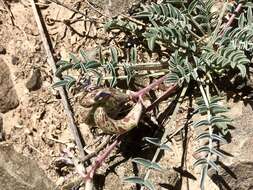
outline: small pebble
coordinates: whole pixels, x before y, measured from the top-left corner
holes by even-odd
[[[36,51],[39,51],[41,50],[40,44],[37,44],[34,48],[36,53]]]
[[[40,57],[36,57],[34,60],[35,63],[39,63],[41,61]]]
[[[62,175],[61,177],[58,177],[60,178],[56,181],[56,185],[59,186],[63,185],[66,180]]]
[[[39,69],[34,69],[31,75],[31,76],[26,83],[26,88],[29,90],[36,90],[40,88],[42,82],[41,79],[41,73]]]
[[[6,54],[6,49],[4,47],[0,46],[0,54]]]
[[[19,61],[19,58],[15,56],[12,55],[11,58],[11,63],[14,65],[18,65]]]
[[[58,135],[62,133],[62,131],[58,129],[56,129],[55,132],[56,135]]]
[[[24,134],[29,135],[33,135],[33,133],[29,128],[25,128],[24,130]]]

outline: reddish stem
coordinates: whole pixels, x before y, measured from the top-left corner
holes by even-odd
[[[167,77],[166,75],[162,77],[157,80],[154,81],[154,82],[142,89],[137,92],[136,92],[131,95],[133,99],[138,99],[144,95],[145,94],[146,94],[155,87],[162,83]]]
[[[150,90],[159,85],[168,77],[166,75],[156,80],[152,83],[146,87],[142,89],[137,92],[135,92],[131,94],[131,98],[134,100],[139,99],[137,100],[143,101],[142,98],[143,95],[148,93]],[[165,93],[153,102],[146,110],[146,111],[150,111],[158,104],[165,99],[170,95],[176,90],[178,85],[175,83],[174,83],[167,89]]]
[[[88,172],[87,173],[85,179],[87,181],[91,180],[93,177],[96,171],[101,165],[104,161],[109,155],[112,151],[119,143],[118,137],[110,146],[106,148],[106,149],[102,154],[98,156]]]
[[[227,23],[223,29],[221,33],[221,35],[223,35],[227,28],[231,25],[234,20],[237,13],[239,13],[239,11],[240,11],[242,7],[242,3],[239,3],[234,12],[229,19]]]
[[[153,108],[162,101],[166,99],[170,95],[174,92],[175,92],[178,86],[176,83],[172,84],[165,92],[165,93],[158,98],[148,107],[147,108],[146,110],[147,112],[153,110],[151,109],[155,109]]]

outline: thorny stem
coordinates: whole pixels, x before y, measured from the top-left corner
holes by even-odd
[[[169,126],[172,125],[173,122],[175,122],[176,116],[178,112],[180,106],[182,102],[184,97],[187,90],[187,86],[185,86],[182,91],[181,93],[178,101],[175,108],[167,127],[166,128],[164,133],[161,139],[161,143],[164,143],[165,142],[169,132],[171,128]],[[152,162],[156,162],[158,156],[161,150],[161,148],[158,148],[155,153],[153,157]],[[149,169],[146,174],[144,178],[144,180],[147,180],[149,177],[151,170]],[[143,189],[146,187],[142,186],[141,190],[145,190]]]

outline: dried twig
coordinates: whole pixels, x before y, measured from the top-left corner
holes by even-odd
[[[146,24],[138,20],[127,15],[121,14],[119,15],[122,16],[122,17],[127,19],[138,24],[143,25],[141,26],[146,26]],[[110,18],[110,16],[108,16],[100,11],[95,7],[94,6],[89,0],[86,0],[86,2],[94,11],[107,18]]]
[[[85,1],[94,11],[107,18],[108,18],[110,17],[101,12],[95,7],[94,7],[92,3],[91,3],[87,0],[85,0]]]
[[[16,25],[14,23],[14,16],[9,7],[4,0],[0,0],[3,5],[3,6],[6,10],[8,13],[12,23],[12,25]]]
[[[68,143],[66,142],[64,142],[60,140],[53,138],[49,137],[45,137],[48,139],[57,143],[65,145]]]
[[[122,17],[127,19],[131,21],[137,23],[135,24],[139,24],[143,26],[146,26],[146,24],[132,17],[122,14],[119,16],[123,16]]]
[[[60,2],[61,1],[55,0],[49,0],[49,1],[61,6],[74,12],[80,14],[85,17],[86,17],[86,20],[88,20],[92,22],[98,22],[97,19],[92,18],[88,18],[86,14],[72,7],[70,7],[70,6]]]
[[[62,103],[64,107],[64,110],[68,118],[68,120],[69,126],[73,134],[81,156],[81,158],[82,160],[85,156],[84,150],[83,149],[82,142],[81,142],[77,128],[75,124],[74,118],[65,92],[62,86],[58,88],[60,94]],[[30,0],[34,15],[41,37],[47,56],[47,61],[51,68],[53,72],[54,73],[55,73],[57,69],[55,63],[52,53],[49,46],[47,37],[46,37],[42,23],[35,4],[34,0]],[[56,76],[53,76],[54,83],[55,82],[59,80]]]

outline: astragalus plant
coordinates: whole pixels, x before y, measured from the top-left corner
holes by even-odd
[[[59,61],[57,75],[62,75],[62,80],[54,85],[65,85],[68,89],[74,86],[80,86],[85,88],[108,85],[112,87],[117,86],[119,80],[125,80],[129,86],[136,79],[142,77],[163,77],[163,82],[176,87],[175,97],[179,97],[178,104],[189,100],[184,98],[186,94],[192,94],[195,98],[195,105],[192,114],[202,114],[202,119],[193,123],[194,128],[204,128],[195,140],[205,140],[205,144],[199,147],[196,151],[200,156],[193,165],[199,165],[202,169],[201,182],[200,186],[203,190],[208,169],[218,170],[217,159],[225,156],[218,148],[218,143],[226,143],[225,135],[229,132],[228,126],[232,121],[224,114],[229,111],[224,104],[220,103],[222,99],[221,95],[225,88],[220,84],[221,79],[230,81],[236,78],[247,81],[250,62],[252,58],[253,40],[253,17],[252,12],[253,4],[249,1],[225,1],[219,5],[213,0],[197,0],[189,1],[181,0],[173,1],[165,0],[160,3],[143,4],[133,10],[131,16],[114,18],[105,22],[105,29],[109,32],[117,30],[124,33],[130,39],[135,39],[130,50],[120,50],[128,53],[128,58],[119,56],[119,48],[109,47],[110,56],[104,56],[103,51],[106,47],[98,48],[97,54],[99,58],[92,60],[88,59],[84,51],[80,51],[82,57],[78,58],[71,54],[69,61]],[[155,154],[153,161],[137,158],[132,160],[147,167],[148,173],[145,178],[135,177],[125,178],[128,182],[138,183],[150,189],[155,189],[153,185],[148,178],[151,169],[161,170],[162,166],[158,166]],[[163,61],[151,63],[140,63],[138,59],[139,51],[163,53]],[[144,138],[153,145],[157,146],[158,152],[168,148],[165,144],[167,135],[166,130],[163,138],[148,137]],[[79,74],[78,78],[64,74],[69,70],[77,70]],[[178,110],[178,105],[174,109],[171,120]],[[161,66],[161,63],[167,65],[159,70],[154,68]]]

